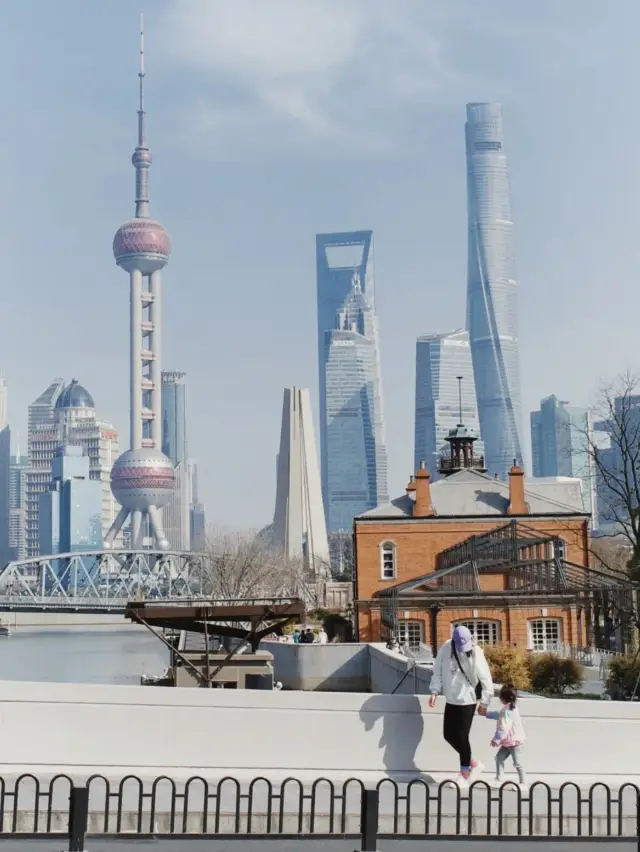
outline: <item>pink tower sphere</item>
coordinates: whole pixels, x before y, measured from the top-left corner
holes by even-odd
[[[168,233],[160,222],[154,220],[142,218],[136,218],[127,222],[118,229],[113,240],[113,251],[117,264],[127,270],[138,269],[147,274],[162,268],[168,263],[171,250],[171,241]]]

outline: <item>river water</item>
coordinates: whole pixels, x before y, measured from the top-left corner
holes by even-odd
[[[168,651],[159,639],[147,632],[135,627],[110,629],[106,628],[88,630],[74,629],[54,631],[16,631],[9,637],[0,637],[0,680],[15,680],[138,685],[142,674],[162,674],[168,665]]]

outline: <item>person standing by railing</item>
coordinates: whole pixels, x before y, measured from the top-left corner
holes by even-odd
[[[444,711],[443,734],[444,738],[460,756],[460,784],[466,786],[472,773],[479,773],[485,768],[480,762],[473,760],[469,736],[476,709],[480,715],[486,716],[488,706],[493,695],[493,683],[489,667],[482,648],[477,646],[469,629],[459,625],[453,632],[452,639],[444,643],[436,655],[430,686],[429,707],[434,708],[438,695],[443,694],[446,702]]]

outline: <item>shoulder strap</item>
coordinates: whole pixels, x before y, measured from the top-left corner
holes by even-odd
[[[477,684],[473,683],[464,669],[461,664],[455,646],[455,644],[452,640],[451,645],[452,651],[458,666],[458,667],[465,678],[474,689]],[[475,663],[475,657],[474,660]]]

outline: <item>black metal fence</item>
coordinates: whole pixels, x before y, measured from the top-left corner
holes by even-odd
[[[480,779],[464,790],[449,780],[438,785],[419,779],[406,783],[386,778],[370,789],[355,777],[339,784],[323,778],[307,783],[292,777],[276,783],[260,776],[245,784],[230,776],[213,783],[199,776],[180,782],[163,776],[146,782],[133,774],[115,782],[96,774],[80,785],[64,774],[43,782],[32,775],[22,775],[11,785],[0,777],[0,839],[39,836],[68,838],[68,850],[84,850],[87,836],[140,838],[184,836],[232,840],[250,837],[355,840],[361,850],[376,850],[378,839],[454,839],[498,837],[507,838],[601,839],[635,841],[640,852],[640,787],[627,782],[615,790],[601,782],[582,789],[570,781],[555,789],[536,781],[526,793],[510,781],[495,789]]]

